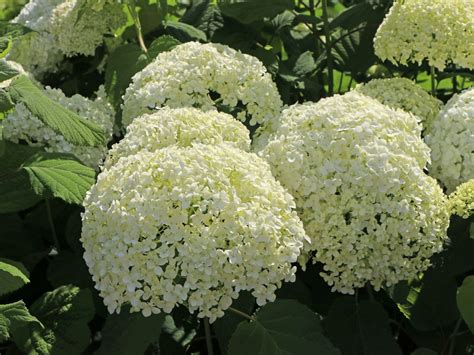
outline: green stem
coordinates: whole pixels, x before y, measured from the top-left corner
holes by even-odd
[[[368,283],[366,283],[366,289],[368,293],[369,297],[371,301],[375,301],[375,298],[373,293],[372,286]]]
[[[50,203],[48,198],[45,199],[45,203],[47,214],[47,216],[51,231],[55,247],[58,252],[60,251],[60,246],[58,237],[55,229],[54,222],[52,216],[51,208]]]
[[[214,351],[213,349],[211,331],[209,321],[209,320],[207,317],[203,319],[205,333],[207,350],[208,350],[208,355],[214,355]]]
[[[127,4],[127,5],[134,22],[135,27],[139,44],[144,53],[148,54],[148,50],[145,44],[143,36],[141,24],[140,19],[135,7],[135,2],[134,0]]]
[[[454,353],[456,341],[457,334],[460,327],[462,323],[462,318],[459,318],[451,335],[450,336],[451,339],[449,347],[448,355],[453,355]]]
[[[255,321],[255,317],[254,317],[243,312],[232,307],[229,307],[228,310],[240,316],[252,321]]]
[[[323,22],[325,37],[325,47],[327,59],[328,81],[328,93],[331,97],[334,93],[334,88],[333,67],[333,63],[331,49],[331,36],[329,26],[329,22],[327,4],[328,0],[322,0],[322,8]]]
[[[435,69],[432,65],[430,68],[431,84],[431,92],[433,96],[435,96],[437,95],[436,82],[436,76]]]

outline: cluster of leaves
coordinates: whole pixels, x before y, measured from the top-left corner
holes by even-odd
[[[184,309],[177,309],[170,315],[156,315],[146,318],[123,309],[120,314],[108,315],[95,289],[82,257],[80,207],[83,197],[95,180],[96,172],[82,164],[72,155],[46,152],[40,149],[0,140],[0,353],[63,354],[91,353],[106,354],[164,354],[207,353],[206,338],[213,343],[215,351],[224,354],[421,354],[472,354],[474,350],[474,236],[473,219],[453,217],[449,233],[451,241],[447,249],[433,259],[433,268],[410,283],[403,283],[376,293],[369,289],[358,291],[355,296],[344,296],[332,292],[319,276],[321,265],[315,265],[299,271],[296,283],[286,284],[279,290],[276,302],[258,308],[252,296],[244,292],[232,305],[234,310],[215,322],[210,329]],[[88,97],[103,83],[120,120],[121,98],[133,75],[142,69],[161,52],[191,40],[223,43],[259,58],[273,76],[285,103],[316,101],[331,94],[350,90],[356,83],[397,74],[417,80],[423,86],[429,89],[431,83],[428,66],[398,67],[378,62],[373,52],[372,38],[392,3],[388,0],[315,1],[311,0],[196,0],[192,1],[132,0],[122,1],[129,20],[114,38],[107,39],[92,58],[81,56],[65,59],[58,72],[45,77],[44,82],[69,94],[79,93]],[[23,103],[44,123],[73,143],[88,146],[102,145],[105,137],[99,128],[47,98],[26,76],[22,76],[5,62],[0,62],[0,81],[12,80],[8,87],[0,90],[1,118],[18,103]],[[473,73],[453,67],[438,75],[436,84],[440,98],[445,99],[473,82]],[[16,38],[28,32],[27,28],[4,21],[0,23],[0,57],[4,57]],[[25,1],[12,0],[0,6],[0,19],[8,20],[18,12]]]

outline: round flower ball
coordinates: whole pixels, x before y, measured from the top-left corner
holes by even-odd
[[[470,0],[396,0],[377,31],[374,41],[375,54],[383,60],[387,59],[392,62],[406,65],[411,62],[421,64],[426,59],[430,66],[443,70],[447,63],[453,63],[465,68],[474,69],[474,2]]]
[[[371,97],[392,108],[400,109],[412,113],[420,119],[423,129],[426,129],[437,116],[443,103],[434,97],[410,80],[406,78],[389,78],[387,79],[374,79],[365,84],[357,86],[355,90],[358,92]]]
[[[225,142],[245,151],[249,151],[250,147],[249,132],[245,126],[228,114],[215,111],[204,111],[194,108],[183,108],[173,109],[165,107],[155,112],[137,117],[127,128],[127,132],[123,140],[112,147],[104,164],[105,169],[109,167],[122,157],[135,154],[142,150],[154,151],[172,145],[183,147],[190,146],[194,143],[217,145]]]
[[[306,236],[302,224],[295,211],[293,199],[272,175],[268,164],[257,156],[226,144],[216,145],[195,144],[190,147],[171,146],[152,152],[143,150],[135,155],[122,158],[115,165],[99,174],[97,182],[87,194],[84,203],[83,224],[81,240],[85,250],[84,257],[96,286],[110,313],[119,312],[124,303],[131,304],[131,312],[141,312],[145,316],[162,312],[168,313],[181,304],[200,317],[209,317],[211,322],[222,315],[243,290],[251,291],[260,306],[275,299],[275,291],[286,281],[295,281],[296,266],[291,265],[296,262]]]
[[[449,207],[452,215],[457,215],[465,219],[469,217],[474,214],[474,179],[470,179],[470,180],[458,186],[454,192],[449,195]]]
[[[103,43],[104,35],[112,33],[127,22],[121,4],[110,2],[104,3],[101,7],[93,6],[93,2],[86,0],[31,0],[28,4],[24,6],[20,13],[13,21],[30,28],[35,32],[15,41],[11,54],[12,59],[24,65],[27,70],[40,77],[45,73],[56,69],[58,64],[65,56],[70,57],[78,54],[87,55],[94,55],[96,48]]]
[[[279,115],[282,104],[276,85],[262,63],[257,58],[242,53],[224,45],[211,43],[203,44],[196,42],[190,42],[179,45],[170,51],[161,53],[146,67],[132,78],[132,82],[124,96],[122,123],[124,127],[128,126],[134,118],[164,106],[175,108],[184,107],[196,107],[206,111],[215,110],[229,112],[242,121],[248,121],[252,125],[274,119]]]
[[[432,163],[429,169],[431,175],[436,178],[451,192],[460,184],[474,178],[474,89],[469,89],[459,94],[454,95],[442,110],[437,118],[428,129],[425,135],[425,140],[432,151],[431,155]]]
[[[7,140],[17,143],[24,140],[30,146],[44,147],[45,151],[52,152],[69,153],[74,155],[86,165],[97,169],[108,151],[106,145],[98,147],[79,146],[69,142],[61,135],[46,125],[37,117],[22,103],[18,103],[12,112],[8,113],[6,117],[2,122],[3,126],[3,137]],[[96,99],[92,100],[77,94],[71,97],[67,97],[60,89],[54,89],[47,86],[44,90],[44,94],[52,100],[98,126],[104,131],[109,141],[112,137],[115,113],[112,107],[107,101],[104,88],[100,87],[96,94]]]
[[[353,99],[359,94],[346,95],[321,100],[315,104],[296,105],[284,110],[279,128],[261,154],[270,163],[274,175],[295,198],[298,213],[312,244],[305,244],[302,261],[310,259],[323,264],[322,278],[336,291],[352,295],[356,289],[370,283],[376,290],[415,277],[429,267],[431,255],[442,250],[449,220],[445,196],[435,180],[425,174],[419,162],[426,159],[426,149],[420,149],[417,156],[403,149],[411,133],[402,127],[398,131],[388,126],[397,125],[397,116],[413,117],[402,111],[395,111],[366,96],[367,106]],[[387,126],[385,131],[376,126],[383,124]]]

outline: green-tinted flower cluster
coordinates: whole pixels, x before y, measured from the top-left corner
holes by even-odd
[[[453,96],[427,130],[425,136],[425,140],[432,151],[431,155],[432,163],[429,169],[432,176],[437,178],[447,188],[448,192],[452,191],[460,184],[474,178],[474,89],[470,89]]]
[[[450,211],[452,215],[457,215],[466,218],[474,214],[474,179],[472,179],[460,185],[459,185],[453,193],[449,195],[449,203]]]
[[[470,0],[395,0],[395,2],[378,30],[374,40],[375,52],[383,60],[387,59],[394,63],[406,64],[410,62],[421,63],[426,59],[431,66],[443,70],[447,63],[453,63],[465,68],[474,69],[474,2]]]
[[[357,86],[356,91],[371,97],[388,106],[395,109],[401,109],[411,113],[418,117],[422,125],[425,130],[437,116],[443,103],[432,96],[411,80],[404,78],[391,78],[389,79],[378,79],[372,80],[366,84]]]
[[[133,311],[140,311],[146,316],[164,311],[168,313],[181,303],[200,317],[209,317],[211,322],[220,317],[242,290],[250,290],[260,305],[275,299],[275,291],[285,281],[294,281],[296,269],[292,264],[298,259],[305,235],[302,224],[295,212],[293,199],[272,176],[268,164],[254,154],[245,152],[228,144],[206,145],[196,143],[184,148],[174,145],[151,152],[143,150],[134,155],[122,158],[114,165],[100,174],[97,182],[88,193],[84,203],[82,241],[85,251],[84,257],[98,289],[109,311],[118,313],[123,304],[130,303]]]
[[[269,162],[275,175],[295,198],[299,215],[312,242],[305,247],[306,257],[314,256],[312,261],[324,263],[322,277],[337,291],[344,293],[353,293],[354,289],[370,283],[377,289],[411,279],[428,268],[430,256],[442,250],[449,221],[445,197],[435,180],[425,174],[423,170],[429,158],[429,150],[420,137],[420,128],[415,117],[400,110],[394,110],[369,97],[352,91],[345,95],[324,99],[315,104],[296,105],[284,110],[278,129],[270,138],[268,144],[261,153]]]

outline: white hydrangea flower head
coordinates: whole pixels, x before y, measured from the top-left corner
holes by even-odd
[[[421,64],[426,58],[430,66],[443,70],[447,63],[451,62],[465,68],[474,69],[474,2],[470,0],[396,0],[377,32],[374,41],[375,53],[383,60],[387,59],[394,63],[406,64],[412,62]]]
[[[474,179],[470,179],[470,180],[458,186],[454,192],[449,195],[449,205],[450,211],[452,215],[457,215],[465,219],[469,217],[474,214]]]
[[[250,151],[250,143],[249,132],[245,126],[228,114],[215,111],[204,111],[194,108],[185,108],[173,109],[166,107],[150,114],[145,114],[135,119],[127,128],[127,132],[124,138],[112,147],[104,164],[104,170],[115,164],[122,157],[135,154],[142,150],[153,152],[159,149],[172,145],[177,145],[181,147],[187,147],[195,143],[217,145],[225,142],[245,151]]]
[[[402,153],[415,159],[419,166],[424,168],[430,159],[430,151],[421,138],[421,128],[418,122],[418,118],[412,114],[399,109],[393,109],[368,96],[359,93],[354,90],[343,95],[336,95],[332,98],[324,99],[317,103],[307,103],[300,105],[294,105],[282,112],[284,112],[272,127],[275,132],[269,134],[269,140],[278,139],[278,135],[289,134],[292,129],[296,129],[301,120],[307,120],[307,117],[312,117],[316,122],[308,121],[311,128],[316,131],[311,134],[316,134],[320,124],[324,127],[342,131],[355,131],[360,141],[369,140],[375,137],[380,140],[392,145]],[[298,155],[294,159],[303,159],[302,153],[292,152]],[[297,179],[293,179],[295,184],[299,183]]]
[[[295,211],[293,199],[273,177],[266,162],[254,154],[243,151],[225,143],[217,146],[196,143],[190,147],[169,146],[152,153],[144,150],[134,155],[122,158],[115,165],[99,174],[97,182],[87,194],[84,203],[83,224],[81,240],[85,250],[84,258],[97,288],[109,312],[119,312],[122,305],[129,302],[132,312],[141,312],[145,316],[162,312],[168,313],[181,303],[192,313],[197,312],[199,317],[209,317],[211,322],[220,317],[242,290],[251,291],[260,306],[275,299],[275,292],[284,281],[295,281],[296,266],[291,265],[296,262],[306,237],[302,224]]]
[[[64,56],[73,56],[78,54],[93,55],[97,46],[102,43],[105,34],[111,33],[126,22],[126,18],[119,3],[107,2],[99,9],[90,5],[87,0],[31,0],[14,20],[14,21],[30,28],[36,32],[15,43],[12,54],[12,58],[24,65],[27,70],[39,75],[49,71],[54,71]],[[39,54],[38,59],[35,54]]]
[[[237,110],[236,117],[242,121],[246,121],[248,116],[252,125],[274,119],[280,113],[282,102],[275,84],[263,64],[256,58],[242,53],[224,45],[211,43],[203,44],[196,42],[189,42],[177,46],[171,51],[160,53],[155,60],[132,78],[132,83],[126,91],[124,98],[122,123],[124,127],[128,126],[134,118],[164,106],[175,108],[184,107],[197,107],[206,111],[218,108],[222,111],[221,106],[226,107],[233,111]]]
[[[410,112],[419,118],[424,129],[437,117],[442,106],[442,102],[434,97],[410,80],[406,78],[389,78],[387,79],[374,79],[365,84],[358,85],[355,90],[365,95],[369,96],[390,107],[401,109],[405,111]]]
[[[280,125],[266,147],[259,153],[270,163],[274,175],[294,197],[299,215],[311,240],[311,245],[306,244],[301,258],[324,264],[321,275],[334,291],[351,294],[358,288],[370,283],[377,290],[383,286],[393,285],[402,280],[408,280],[427,269],[430,264],[429,257],[442,250],[449,219],[444,194],[434,179],[423,173],[423,162],[427,161],[428,149],[419,138],[419,131],[414,133],[407,127],[420,128],[413,116],[400,110],[394,110],[366,96],[353,92],[345,95],[324,99],[315,104],[294,105],[283,111]],[[417,148],[411,151],[405,148],[416,144]],[[407,125],[409,118],[415,122]]]
[[[451,192],[460,184],[474,178],[474,87],[453,96],[441,111],[438,117],[430,126],[425,135],[425,140],[432,151],[431,155],[432,163],[429,169],[432,176],[436,178]]]
[[[59,64],[63,60],[64,56],[59,49],[58,49],[53,35],[45,33],[31,32],[14,41],[12,48],[7,57],[8,59],[19,63],[30,73],[40,80],[43,77],[45,73],[54,72],[58,69]]]
[[[51,152],[71,153],[88,166],[98,169],[99,164],[101,163],[107,152],[107,146],[95,147],[77,146],[65,140],[65,138],[46,125],[37,117],[33,115],[23,103],[18,103],[10,114],[2,121],[3,127],[3,135],[5,139],[17,143],[24,140],[28,145],[43,147],[46,151]],[[101,86],[97,93],[97,97],[94,101],[77,94],[71,97],[67,97],[60,89],[54,89],[46,86],[44,93],[47,97],[79,115],[84,118],[98,125],[105,133],[109,141],[112,137],[112,134],[115,114],[113,108],[107,101],[104,88]]]

